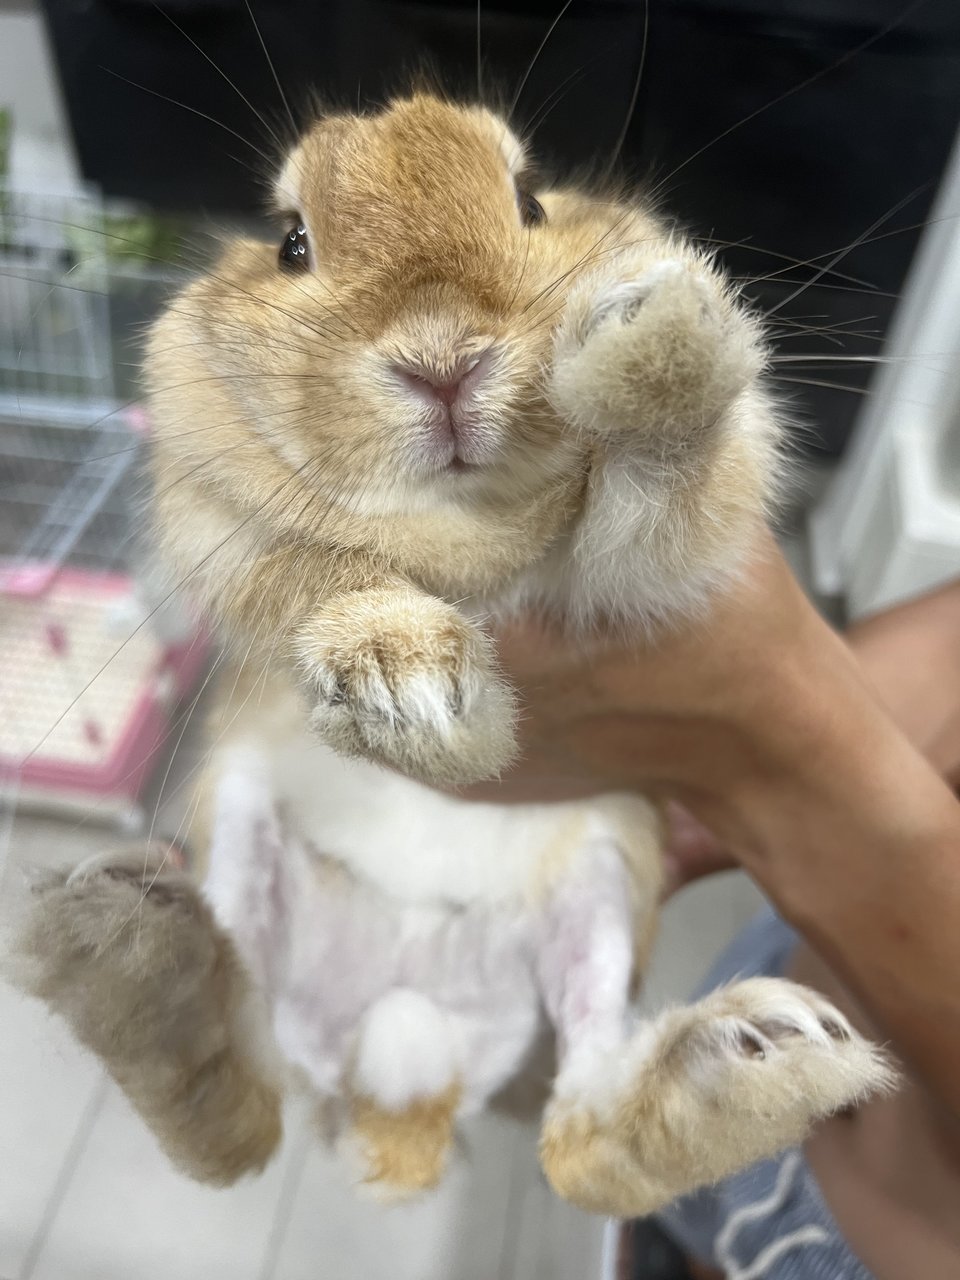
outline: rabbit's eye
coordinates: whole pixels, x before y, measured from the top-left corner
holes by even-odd
[[[286,270],[305,270],[309,267],[308,240],[306,228],[298,222],[284,237],[279,252],[278,258],[280,267]]]
[[[530,227],[546,222],[546,212],[538,200],[531,193],[524,191],[518,191],[517,199],[521,220],[524,226]]]

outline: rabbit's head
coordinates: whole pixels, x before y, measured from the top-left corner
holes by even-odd
[[[544,192],[535,187],[524,148],[505,123],[487,109],[459,106],[422,93],[394,102],[377,115],[323,117],[306,133],[284,162],[273,191],[282,232],[272,245],[242,239],[230,243],[218,265],[175,303],[154,346],[158,354],[173,336],[179,349],[188,346],[230,398],[231,420],[242,421],[277,463],[296,474],[298,489],[321,493],[342,511],[378,519],[481,505],[525,503],[563,476],[582,474],[583,446],[549,408],[543,377],[565,293],[580,272],[636,230],[637,213],[571,192]],[[177,367],[158,374],[152,380],[178,381]]]

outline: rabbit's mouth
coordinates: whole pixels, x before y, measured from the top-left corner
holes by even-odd
[[[419,355],[391,363],[390,371],[394,385],[404,403],[416,412],[413,448],[430,471],[458,474],[475,471],[494,462],[502,454],[499,424],[506,408],[504,389],[499,383],[500,353],[492,342],[474,343],[468,351],[440,360]]]
[[[431,423],[421,446],[427,458],[438,470],[456,475],[474,472],[490,466],[500,458],[502,452],[498,432],[478,415],[458,414],[453,412],[444,420]]]
[[[447,471],[455,475],[471,473],[479,469],[483,465],[470,462],[457,455],[455,455],[447,465]]]

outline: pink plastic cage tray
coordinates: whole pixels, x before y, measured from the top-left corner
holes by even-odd
[[[135,620],[136,598],[131,580],[123,576],[66,570],[56,576],[42,596],[20,593],[18,579],[7,572],[0,621],[0,643],[4,657],[4,702],[14,704],[0,709],[0,793],[30,807],[94,811],[136,822],[140,794],[166,742],[174,709],[194,685],[205,660],[206,645],[199,635],[183,645],[165,645]]]
[[[93,813],[134,826],[141,820],[140,795],[167,745],[175,709],[198,680],[209,648],[199,628],[183,632],[174,643],[158,634],[127,565],[130,553],[129,487],[144,420],[134,413],[121,413],[91,435],[71,421],[8,419],[0,422],[0,552],[0,619],[0,798],[34,809]]]

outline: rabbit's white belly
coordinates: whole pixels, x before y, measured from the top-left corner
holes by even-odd
[[[264,773],[265,755],[237,753],[219,780],[216,819],[204,892],[220,924],[228,931],[270,1009],[275,1038],[284,1058],[301,1069],[314,1089],[331,1097],[339,1094],[365,1024],[397,992],[411,993],[435,1011],[447,1052],[438,1060],[456,1062],[463,1111],[479,1106],[517,1071],[536,1037],[542,1018],[536,970],[544,916],[523,902],[416,902],[396,899],[336,857],[324,856],[304,833],[301,814],[276,794],[274,780]],[[425,1066],[434,1061],[429,1036],[423,1036]],[[388,1077],[393,1068],[388,1053],[378,1069]],[[367,826],[366,838],[386,836]]]
[[[657,820],[649,804],[626,796],[558,805],[502,807],[461,802],[365,763],[343,760],[300,731],[263,738],[247,735],[220,751],[215,822],[205,892],[221,924],[228,930],[269,1003],[274,1031],[284,1057],[301,1068],[317,1091],[336,1097],[359,1043],[384,1043],[370,1028],[395,1023],[398,1007],[408,1024],[401,1028],[410,1044],[434,1046],[404,1065],[421,1097],[443,1090],[442,1076],[420,1079],[437,1064],[460,1084],[460,1111],[479,1106],[520,1069],[544,1023],[539,971],[551,933],[558,888],[581,868],[574,893],[587,911],[597,878],[590,870],[596,853],[629,867],[655,900],[659,877]],[[399,1070],[393,1038],[387,1050],[375,1055],[377,1080],[390,1082]],[[409,1028],[409,1010],[420,1009],[421,1026]]]
[[[262,754],[274,792],[290,819],[314,848],[338,861],[401,902],[462,904],[537,900],[579,849],[596,840],[622,841],[625,829],[649,830],[650,809],[643,801],[622,797],[586,802],[506,806],[469,802],[445,795],[367,762],[341,758],[304,732]]]
[[[399,990],[424,996],[443,1020],[445,1041],[450,1039],[462,1090],[461,1110],[478,1108],[519,1069],[540,1029],[542,1018],[536,978],[536,959],[541,923],[531,912],[475,905],[469,908],[401,905],[351,876],[324,874],[330,867],[307,860],[289,867],[294,881],[284,963],[273,979],[274,1030],[283,1055],[302,1069],[315,1089],[332,1097],[340,1091],[366,1017],[387,997]],[[425,1064],[437,1050],[425,1035],[423,1046]]]

